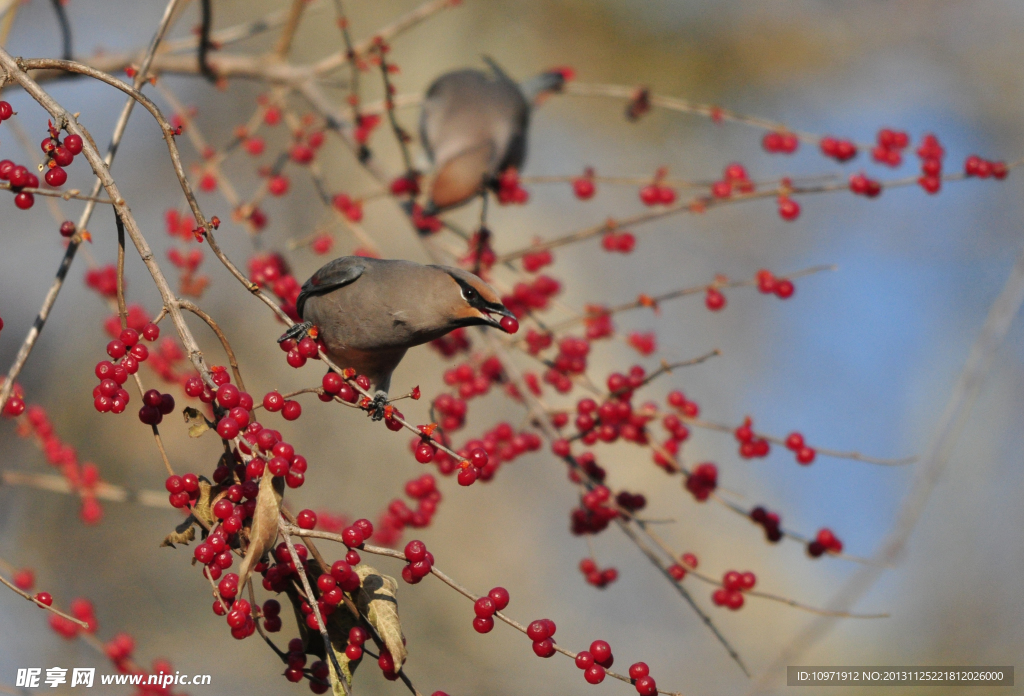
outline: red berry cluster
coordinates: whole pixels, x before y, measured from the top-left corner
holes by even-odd
[[[909,144],[909,137],[906,132],[883,128],[877,134],[877,144],[872,150],[872,158],[877,162],[893,167],[899,166],[902,162],[902,152]]]
[[[533,311],[546,309],[552,297],[558,294],[562,290],[561,283],[547,275],[539,275],[530,283],[522,282],[516,283],[511,294],[502,297],[502,303],[516,316],[521,317]]]
[[[731,569],[723,575],[722,586],[713,592],[712,597],[713,603],[718,606],[725,606],[734,611],[740,609],[744,603],[743,593],[752,589],[756,583],[756,576],[751,572],[740,573]]]
[[[612,336],[615,331],[611,313],[608,307],[601,305],[587,304],[584,308],[585,314],[584,321],[586,340],[593,341]]]
[[[527,635],[533,642],[533,651],[537,656],[545,658],[551,657],[555,653],[554,642],[552,638],[556,631],[556,626],[554,622],[549,619],[541,619],[533,621],[529,624],[526,631]]]
[[[605,251],[615,253],[629,254],[635,249],[636,243],[636,239],[634,234],[630,232],[618,232],[610,231],[603,234],[601,242],[602,247]]]
[[[798,148],[800,142],[794,134],[783,131],[773,131],[765,134],[762,139],[762,146],[765,151],[769,153],[793,154]]]
[[[526,253],[522,259],[523,269],[528,273],[537,273],[541,268],[553,264],[553,255],[551,251],[547,249]]]
[[[602,682],[606,675],[606,670],[612,666],[614,660],[610,646],[605,640],[594,640],[591,645],[589,651],[582,651],[578,653],[575,659],[576,666],[584,671],[584,679],[591,684],[597,684]]]
[[[640,696],[653,696],[658,693],[655,680],[649,676],[649,668],[647,664],[643,662],[638,662],[630,666],[629,671],[629,675],[637,691]]]
[[[31,192],[23,191],[24,188],[39,188],[39,179],[24,166],[16,164],[10,160],[0,160],[0,180],[5,180],[9,182],[12,190],[15,194],[14,201],[17,208],[24,210],[31,208],[34,204],[34,196]]]
[[[713,463],[706,462],[698,465],[686,477],[685,488],[692,493],[698,501],[705,501],[715,489],[717,485],[718,469]]]
[[[544,373],[543,381],[551,385],[560,393],[568,393],[574,387],[570,376],[584,373],[587,366],[587,356],[590,350],[589,342],[585,339],[571,336],[566,336],[558,341],[558,353],[553,361],[553,366]]]
[[[41,143],[41,148],[47,159],[44,165],[46,171],[44,178],[47,184],[55,188],[63,185],[67,180],[67,174],[63,167],[69,166],[77,155],[82,152],[84,143],[81,137],[70,133],[62,142],[60,138],[60,131],[50,124],[49,134]]]
[[[825,156],[830,157],[840,162],[844,162],[854,158],[857,154],[857,147],[852,141],[828,136],[821,139],[819,146],[821,151]]]
[[[788,434],[785,444],[788,449],[794,452],[798,463],[805,466],[810,465],[816,459],[816,452],[813,448],[806,446],[802,434],[798,432]]]
[[[436,481],[432,475],[425,474],[407,482],[404,489],[407,496],[417,501],[417,509],[410,509],[404,501],[398,498],[393,499],[379,518],[377,536],[380,544],[390,546],[397,544],[406,526],[416,529],[429,527],[443,494],[436,488]]]
[[[407,561],[401,572],[403,580],[410,584],[418,584],[425,576],[429,575],[435,559],[422,541],[414,540],[407,543],[404,549],[404,554]]]
[[[677,195],[675,189],[660,184],[659,181],[662,177],[660,172],[655,182],[644,186],[639,191],[639,196],[642,203],[647,206],[666,205],[671,205],[676,202]]]
[[[358,114],[356,118],[356,127],[353,133],[353,137],[358,144],[365,145],[373,131],[381,122],[381,116],[378,114]]]
[[[433,407],[441,417],[440,420],[440,426],[447,432],[455,432],[463,427],[468,409],[467,403],[464,399],[456,397],[448,393],[442,393],[433,401]]]
[[[500,361],[497,357],[492,356],[479,365],[479,373],[470,362],[466,362],[444,371],[444,382],[449,386],[458,386],[458,393],[460,398],[468,400],[488,393],[493,382],[500,382],[503,378],[503,369]]]
[[[473,621],[473,627],[477,632],[482,634],[490,632],[494,626],[494,614],[503,610],[508,606],[510,599],[508,591],[502,587],[495,587],[489,591],[488,595],[478,598],[474,604],[474,612],[476,616]]]
[[[731,163],[724,170],[722,179],[714,183],[711,188],[712,195],[716,198],[727,198],[733,195],[734,191],[741,193],[749,193],[753,191],[755,187],[754,183],[749,180],[746,170],[740,163]]]
[[[599,441],[607,443],[615,442],[620,438],[643,445],[648,443],[645,426],[653,417],[642,412],[634,410],[631,400],[632,390],[643,384],[644,372],[640,366],[634,366],[627,377],[617,372],[609,377],[608,384],[613,396],[599,406],[593,399],[587,398],[581,399],[577,405],[577,415],[575,424],[584,444],[592,445]],[[621,384],[618,389],[612,388]]]
[[[829,528],[824,528],[818,531],[815,539],[808,543],[807,548],[807,552],[811,557],[816,558],[822,556],[825,552],[837,554],[841,553],[843,549],[843,544],[834,534]]]
[[[604,588],[618,578],[618,572],[616,568],[612,567],[603,569],[599,569],[596,562],[590,558],[585,558],[580,561],[578,568],[585,578],[587,583],[600,589]]]
[[[56,614],[51,614],[48,620],[51,628],[64,638],[70,640],[76,638],[81,630],[88,634],[94,634],[98,628],[98,624],[92,603],[88,600],[83,598],[77,598],[70,603],[70,614],[79,620],[88,624],[88,628],[83,629],[80,625],[71,620]]]
[[[862,173],[851,175],[849,179],[849,188],[855,194],[871,198],[877,197],[882,192],[882,186],[880,182],[869,178]]]
[[[414,204],[410,218],[413,225],[421,235],[429,235],[439,232],[443,227],[442,221],[437,217],[433,215],[427,215],[420,204]]]
[[[238,447],[240,452],[246,456],[254,455],[244,466],[239,462],[236,466],[237,473],[244,471],[244,477],[239,476],[242,481],[246,478],[251,481],[260,478],[266,470],[273,476],[284,477],[285,482],[289,488],[300,488],[304,483],[308,462],[302,455],[296,453],[293,446],[283,441],[281,435],[278,431],[263,427],[259,422],[252,422],[245,429]],[[219,483],[230,478],[233,472],[227,466],[221,466],[214,472],[214,480]]]
[[[770,451],[770,444],[766,439],[756,437],[752,429],[752,419],[747,417],[742,425],[738,427],[734,430],[734,437],[740,443],[739,450],[739,455],[746,459],[766,457]]]
[[[140,363],[148,359],[149,351],[145,344],[139,342],[140,337],[152,340],[159,336],[159,329],[154,325],[147,324],[141,333],[133,328],[127,328],[120,332],[119,337],[107,343],[107,353],[115,362],[104,360],[97,363],[94,372],[100,383],[93,389],[94,408],[101,413],[112,412],[116,414],[124,411],[129,401],[129,393],[122,386],[127,380],[129,375],[137,373]],[[150,390],[144,397],[144,405],[138,417],[146,424],[158,424],[163,416],[174,410],[174,397]],[[152,396],[151,392],[156,392],[156,397]]]
[[[764,528],[767,540],[773,543],[779,542],[783,538],[783,533],[780,526],[781,522],[780,514],[767,511],[763,506],[757,506],[750,513],[751,520]]]
[[[448,358],[453,357],[461,352],[468,352],[471,346],[470,341],[464,328],[459,328],[444,336],[430,342],[429,345],[440,353],[443,357]]]
[[[597,464],[594,452],[585,452],[573,458],[578,468],[570,468],[568,475],[569,480],[577,485],[587,480],[596,483],[603,483],[607,476],[606,470]],[[558,456],[567,457],[569,453],[569,444],[567,440],[561,439],[554,442],[551,449]]]
[[[941,187],[942,160],[945,154],[944,149],[934,134],[929,133],[924,136],[920,145],[915,152],[921,161],[921,176],[918,180],[919,185],[929,194],[936,194]]]
[[[795,287],[791,280],[784,278],[777,278],[769,271],[765,269],[761,269],[756,273],[756,278],[758,290],[763,294],[774,294],[781,299],[787,299],[793,295]]]
[[[291,273],[289,266],[282,256],[277,253],[254,254],[249,260],[248,264],[250,279],[261,287],[268,287],[283,302],[282,309],[295,321],[299,320],[295,307],[295,303],[301,290],[301,286],[297,280]]]
[[[677,415],[669,413],[662,420],[662,424],[669,434],[669,438],[661,443],[661,449],[674,458],[669,460],[662,451],[656,450],[653,455],[653,462],[670,473],[679,470],[674,457],[679,451],[680,443],[689,438],[690,431]]]
[[[655,332],[631,332],[627,337],[627,343],[642,355],[647,356],[653,354],[657,349],[657,344]]]
[[[970,177],[985,178],[991,177],[1000,180],[1005,179],[1008,173],[1008,169],[1004,161],[992,161],[986,160],[976,155],[971,155],[965,160],[964,170],[965,174]]]
[[[681,564],[676,563],[669,566],[668,571],[671,577],[677,581],[682,581],[689,570],[695,570],[698,565],[698,559],[693,553],[686,553],[681,556]]]
[[[167,478],[165,482],[165,487],[169,494],[169,501],[172,506],[176,508],[184,508],[191,503],[198,499],[200,493],[198,477],[192,473],[187,473],[183,475],[172,475]]]
[[[571,531],[574,535],[597,534],[607,528],[608,524],[619,516],[618,510],[614,507],[610,489],[602,484],[596,486],[581,497],[581,505],[571,511]]]
[[[499,203],[503,205],[512,204],[524,204],[528,202],[529,197],[529,193],[520,185],[518,172],[514,167],[510,167],[499,175],[497,193]]]
[[[666,400],[668,405],[680,412],[684,417],[691,418],[695,418],[699,416],[700,410],[699,405],[695,402],[688,399],[682,391],[674,390],[667,395]],[[678,428],[670,428],[670,430],[678,430]]]
[[[21,437],[33,437],[42,450],[47,462],[54,467],[58,467],[71,489],[81,497],[82,503],[79,516],[85,524],[96,524],[101,520],[103,512],[95,494],[100,481],[99,469],[91,462],[80,463],[75,448],[58,437],[45,409],[39,405],[25,406],[22,388],[16,383],[4,410],[4,415],[8,417],[17,417],[24,413],[25,417],[18,425],[16,432]]]

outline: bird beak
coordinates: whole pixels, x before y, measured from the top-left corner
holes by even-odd
[[[499,303],[494,305],[489,305],[483,309],[478,309],[483,320],[490,326],[500,329],[504,331],[499,319],[495,319],[493,315],[505,316],[515,319],[515,315],[509,310]]]

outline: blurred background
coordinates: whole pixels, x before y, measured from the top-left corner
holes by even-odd
[[[738,424],[749,413],[766,433],[803,432],[812,444],[889,458],[922,453],[975,336],[1023,244],[1020,176],[949,184],[934,198],[913,185],[869,200],[844,193],[803,197],[800,219],[782,222],[771,199],[673,218],[637,230],[638,249],[628,257],[602,252],[598,240],[557,251],[551,274],[563,281],[567,305],[609,304],[709,281],[716,272],[746,279],[763,267],[780,273],[832,263],[838,270],[797,281],[796,295],[785,303],[751,290],[730,291],[726,310],[710,314],[699,296],[616,318],[619,330],[654,330],[663,357],[681,361],[719,347],[724,356],[657,382],[648,389],[651,399],[681,387],[709,419]],[[937,134],[947,150],[946,171],[957,171],[968,154],[1013,161],[1024,154],[1020,105],[1024,90],[1024,6],[1016,2],[854,1],[726,2],[719,0],[468,0],[400,37],[392,47],[399,93],[417,93],[447,69],[481,65],[485,52],[519,78],[555,65],[572,65],[579,81],[632,84],[785,122],[793,128],[871,142],[881,126]],[[798,662],[807,665],[1010,665],[1024,649],[1022,408],[1024,328],[1017,322],[1000,350],[963,434],[900,563],[888,571],[854,610],[891,613],[886,620],[842,620]],[[692,694],[743,693],[753,684],[637,550],[613,528],[593,540],[599,564],[619,568],[620,579],[602,591],[586,585],[576,567],[588,547],[567,528],[574,495],[561,463],[541,453],[503,467],[494,482],[465,489],[443,479],[444,499],[431,527],[419,531],[442,569],[478,592],[503,584],[513,595],[509,613],[522,621],[548,616],[558,623],[558,642],[578,650],[600,637],[612,643],[618,668],[645,659],[661,688]],[[157,547],[180,517],[174,511],[108,503],[100,526],[83,526],[73,497],[20,488],[0,488],[0,559],[37,570],[38,585],[64,607],[78,595],[94,601],[103,640],[125,630],[136,638],[140,663],[163,656],[184,672],[213,674],[213,686],[185,689],[192,693],[309,693],[281,679],[281,665],[257,638],[237,642],[211,610],[208,583],[189,562],[192,550]],[[916,176],[916,157],[895,173],[859,158],[843,168],[805,146],[791,158],[763,153],[758,130],[659,111],[627,124],[621,101],[566,96],[550,99],[534,117],[526,175],[571,175],[593,165],[601,175],[648,176],[664,164],[675,177],[708,180],[739,160],[756,180],[807,174]],[[891,468],[821,456],[808,468],[777,446],[768,460],[740,460],[731,435],[697,431],[683,450],[685,462],[716,461],[722,486],[743,503],[781,511],[784,526],[807,533],[830,526],[853,555],[870,556],[889,529],[913,476],[913,467]],[[132,415],[101,415],[92,408],[93,365],[104,356],[106,305],[81,281],[88,265],[80,257],[21,379],[29,402],[47,407],[59,433],[114,484],[160,490],[165,475],[151,437]],[[484,637],[473,632],[471,605],[436,581],[398,589],[412,678],[425,694],[634,693],[614,679],[592,688],[565,659],[537,660],[521,634],[500,626]],[[621,444],[597,450],[612,485],[648,494],[650,516],[677,520],[659,530],[677,549],[695,552],[708,574],[752,569],[762,590],[822,606],[857,566],[839,559],[810,560],[796,542],[768,545],[760,528],[716,505],[698,503],[636,448]],[[275,423],[310,461],[309,485],[288,494],[291,505],[373,518],[422,468],[407,451],[408,438],[373,426],[358,414],[310,402],[297,423]],[[9,366],[52,280],[63,249],[55,223],[40,201],[27,213],[0,195],[0,366]],[[297,389],[319,381],[318,369],[289,369],[274,342],[280,326],[210,257],[201,268],[213,282],[200,304],[222,323],[254,394]],[[635,188],[600,186],[596,199],[581,203],[562,185],[531,185],[529,206],[491,209],[499,252],[641,210]],[[158,129],[139,109],[112,172],[166,269],[163,213],[182,202]],[[0,593],[0,683],[12,684],[18,666],[108,666],[82,642],[65,642],[46,627],[46,615],[5,590]],[[712,607],[707,585],[688,585],[756,674],[814,617],[783,605],[750,599],[738,613]],[[78,56],[145,46],[160,18],[163,2],[79,1],[68,3]],[[221,92],[195,77],[165,79],[212,142],[223,145],[250,114],[262,86],[240,80]],[[281,250],[324,220],[307,181],[295,173],[291,195],[268,202],[263,248]],[[105,86],[79,81],[52,85],[52,92],[104,145],[124,99]],[[50,3],[34,0],[22,6],[4,49],[26,57],[59,56],[59,37]],[[388,256],[427,260],[420,245],[391,202],[366,206],[366,226]],[[293,59],[309,62],[341,48],[329,2],[302,23]],[[171,417],[162,432],[179,471],[211,471],[217,447],[210,437],[192,442]],[[432,350],[413,350],[392,381],[399,394],[416,384],[434,396],[446,365]],[[348,0],[353,34],[362,38],[417,5],[411,0]],[[319,159],[334,190],[363,194],[374,186],[339,145],[329,142]],[[0,468],[48,473],[42,453],[0,421]],[[506,419],[518,427],[524,412],[496,392],[473,405],[466,435]],[[640,358],[621,342],[603,341],[592,351],[592,376],[658,360]],[[216,0],[215,27],[225,27],[285,5],[266,1]],[[128,250],[127,297],[156,313],[160,302],[136,254]],[[116,258],[111,211],[99,209],[90,226],[96,263]],[[5,90],[34,143],[44,136],[45,114],[21,92]],[[218,240],[239,265],[253,253],[253,241],[239,225],[225,224]],[[225,170],[246,195],[260,183],[251,158],[236,154]],[[357,694],[404,693],[366,664],[356,675]],[[400,170],[389,132],[381,127],[370,144],[391,172]],[[301,281],[325,260],[301,248],[287,256]],[[0,157],[32,161],[8,130],[0,127]],[[206,213],[231,218],[223,198],[201,195]],[[72,168],[69,186],[87,189],[93,181],[82,162]],[[194,330],[214,362],[224,362],[212,337],[197,323]],[[413,422],[428,422],[426,399],[404,409]],[[229,50],[266,51],[273,37],[260,37]],[[199,16],[194,5],[173,35],[185,36]],[[413,131],[419,111],[412,107],[398,116]],[[81,203],[60,203],[65,217],[76,219]],[[356,242],[342,235],[335,250],[347,254]],[[373,560],[383,571],[398,576],[399,564]],[[472,227],[476,209],[452,217]],[[783,669],[767,689],[785,691]]]

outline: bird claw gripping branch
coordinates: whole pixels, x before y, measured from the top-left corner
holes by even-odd
[[[315,338],[317,333],[316,327],[309,320],[292,326],[276,340],[280,344],[290,339],[300,340],[308,334]]]

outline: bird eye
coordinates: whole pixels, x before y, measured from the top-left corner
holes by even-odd
[[[467,287],[463,289],[463,297],[468,301],[472,301],[477,295],[475,290]]]

